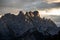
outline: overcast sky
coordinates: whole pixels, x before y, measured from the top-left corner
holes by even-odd
[[[60,7],[60,3],[59,5],[60,1],[60,0],[0,0],[0,7],[9,7],[22,8],[35,8],[33,7],[38,8],[44,8],[42,9],[46,8],[59,7]],[[48,3],[49,1],[50,3],[51,4]],[[57,3],[56,4],[56,2],[57,2]]]
[[[0,14],[2,11],[2,13],[6,12],[10,10],[11,13],[11,10],[22,9],[28,10],[32,9],[31,10],[35,9],[33,10],[38,9],[42,10],[47,9],[56,8],[60,8],[60,0],[0,0]],[[13,8],[14,8],[15,9],[13,9]]]

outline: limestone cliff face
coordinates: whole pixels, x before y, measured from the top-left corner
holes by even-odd
[[[44,34],[45,35],[53,35],[57,34],[59,30],[58,29],[56,25],[53,21],[49,19],[41,18],[38,11],[31,12],[27,12],[25,15],[21,10],[18,15],[16,15],[8,13],[1,17],[0,20],[0,32],[2,35],[2,40],[4,35],[5,38],[5,36],[8,37],[9,40],[11,39],[15,39],[16,37],[16,40],[18,36],[18,39],[24,40],[22,39],[28,40],[28,39],[32,40],[36,40],[40,38],[41,36],[43,38],[40,39],[43,39]],[[38,36],[39,34],[40,36]],[[8,33],[8,34],[7,35],[7,33]],[[30,35],[31,35],[31,36],[30,37]],[[22,37],[22,38],[21,39],[21,37]]]

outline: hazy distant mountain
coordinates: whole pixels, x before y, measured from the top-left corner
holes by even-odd
[[[41,40],[39,39],[44,40],[49,37],[50,37],[50,34],[52,36],[56,34],[58,34],[58,32],[60,29],[60,28],[58,28],[54,22],[50,19],[41,18],[38,11],[31,12],[30,10],[30,12],[26,12],[26,14],[24,14],[21,10],[18,15],[16,15],[9,13],[6,14],[0,18],[0,36],[1,34],[0,39],[3,40]]]
[[[58,27],[60,27],[60,15],[47,15],[44,17],[52,20],[53,20]]]
[[[60,15],[48,15],[44,17],[49,18],[56,22],[60,22]]]

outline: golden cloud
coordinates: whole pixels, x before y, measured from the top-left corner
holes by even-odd
[[[55,3],[60,2],[60,0],[46,0],[46,2],[51,3]]]

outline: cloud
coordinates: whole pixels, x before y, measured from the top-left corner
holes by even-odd
[[[22,9],[20,8],[27,10],[31,10],[40,9],[41,10],[54,8],[60,8],[60,2],[56,2],[58,3],[51,1],[53,0],[46,0],[48,1],[44,0],[0,0],[0,7],[6,7],[15,8],[19,9],[17,8]],[[54,3],[48,3],[49,1],[52,2]],[[58,1],[59,1],[60,0],[58,0]]]
[[[43,10],[46,9],[56,8],[60,8],[60,2],[56,3],[50,3],[50,4],[46,2],[41,1],[43,2],[36,1],[28,4],[26,4],[24,6],[24,8],[28,8],[33,9],[34,8]]]
[[[60,2],[60,0],[45,0],[45,2],[52,3]]]
[[[58,7],[59,3],[58,2],[60,2],[59,0],[0,0],[0,6],[9,7],[14,7],[18,8],[25,7],[33,7],[46,8],[50,8],[55,6]],[[53,2],[50,4],[46,2],[48,2]],[[53,3],[56,1],[57,3]],[[45,2],[44,3],[44,1],[45,1]]]
[[[60,2],[56,3],[52,3],[50,4],[46,3],[42,3],[42,4],[37,6],[37,8],[42,9],[47,9],[56,8],[60,8]]]

